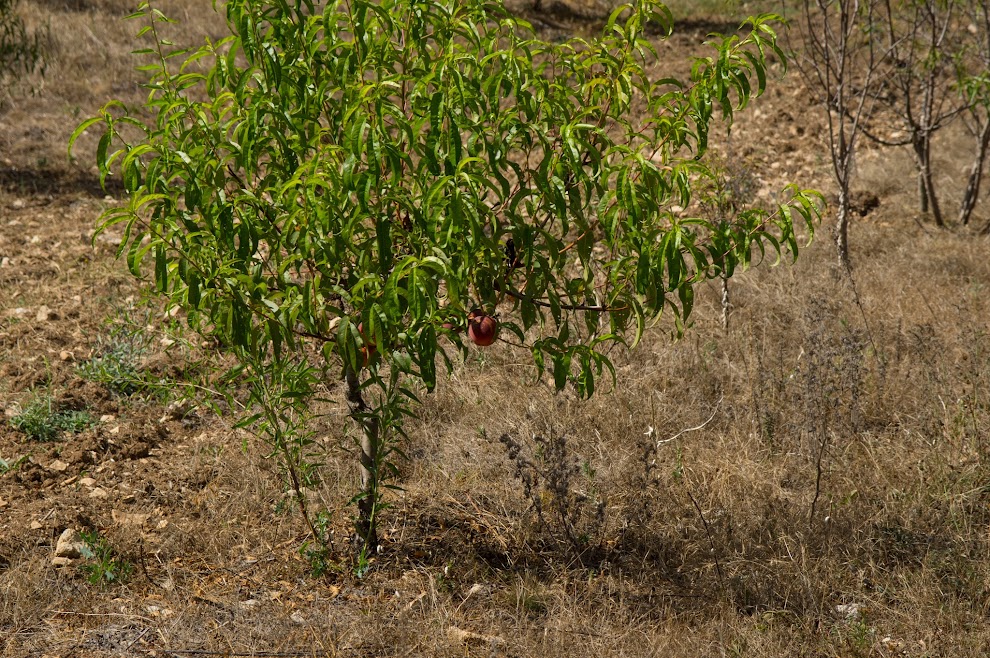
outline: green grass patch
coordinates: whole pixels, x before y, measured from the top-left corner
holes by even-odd
[[[119,556],[116,551],[107,540],[97,532],[84,532],[80,534],[86,546],[82,556],[88,560],[78,568],[86,575],[88,584],[95,586],[105,586],[115,584],[122,584],[128,580],[133,570],[133,564]]]
[[[93,357],[77,365],[76,371],[82,378],[101,384],[114,395],[124,397],[154,392],[160,387],[160,383],[150,376],[143,368],[143,361],[149,349],[149,339],[141,327],[128,324],[111,325],[108,334],[98,337]]]
[[[95,424],[96,420],[90,413],[84,410],[72,410],[60,409],[50,394],[40,393],[33,396],[17,415],[11,418],[10,423],[14,428],[24,433],[33,440],[46,442],[58,440],[65,433],[78,433]]]

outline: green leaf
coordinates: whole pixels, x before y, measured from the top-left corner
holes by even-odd
[[[166,250],[164,245],[160,243],[155,246],[155,282],[157,289],[161,292],[168,292],[168,264]]]
[[[104,120],[104,117],[93,117],[84,121],[75,129],[70,137],[68,144],[67,151],[70,158],[73,158],[73,148],[75,143],[81,135],[87,131],[91,127]],[[104,153],[106,149],[104,146]]]

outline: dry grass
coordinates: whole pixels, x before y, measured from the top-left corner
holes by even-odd
[[[716,285],[702,291],[693,328],[680,343],[669,340],[666,322],[651,330],[637,351],[615,353],[618,386],[586,403],[533,382],[526,355],[504,347],[478,351],[427,399],[409,433],[401,485],[384,522],[385,548],[364,580],[343,571],[314,580],[298,550],[306,535],[260,442],[230,429],[232,415],[158,423],[165,400],[120,399],[81,379],[73,366],[88,357],[113,310],[143,319],[138,288],[112,259],[113,244],[87,241],[104,194],[95,189],[84,139],[78,164],[64,162],[65,142],[75,123],[113,95],[140,104],[129,52],[134,25],[119,23],[128,2],[23,3],[33,23],[50,22],[55,56],[36,95],[7,98],[0,113],[0,255],[13,261],[0,271],[0,394],[8,408],[37,388],[114,418],[58,444],[33,444],[0,422],[0,458],[31,455],[31,462],[0,477],[0,656],[176,654],[169,650],[300,652],[304,655],[515,656],[979,656],[988,647],[990,427],[987,239],[961,231],[939,231],[915,220],[910,161],[889,151],[861,155],[859,191],[877,194],[881,205],[852,227],[856,290],[835,270],[827,227],[795,266],[755,270],[733,280],[731,328],[722,331]],[[727,151],[737,171],[749,170],[765,198],[788,181],[829,188],[820,129],[801,89],[781,83],[742,117]],[[357,487],[344,408],[331,406],[317,428],[326,468],[311,496],[334,513],[335,547],[346,556],[350,496]],[[136,570],[127,584],[94,588],[77,571],[50,566],[53,542],[65,527],[97,529]],[[159,376],[196,375],[157,339],[172,330],[168,320],[153,312],[145,329],[155,340],[141,367]],[[179,39],[193,43],[223,27],[205,2],[172,2],[165,11],[188,18]],[[964,152],[965,138],[950,133],[944,154]],[[89,475],[110,495],[100,499],[78,481]],[[940,161],[946,178],[957,178],[964,161]],[[52,322],[34,320],[42,303],[56,312]],[[55,458],[70,462],[65,473],[52,468]],[[851,618],[836,606],[859,605]],[[139,524],[119,513],[149,515]]]

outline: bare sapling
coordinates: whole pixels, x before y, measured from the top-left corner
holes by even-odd
[[[38,70],[43,71],[45,54],[44,45],[45,31],[30,31],[17,11],[19,0],[0,0],[0,91],[4,90],[22,77]]]
[[[860,136],[877,104],[877,82],[882,75],[881,66],[889,52],[869,36],[877,23],[881,0],[805,0],[803,7],[803,56],[798,58],[798,65],[827,117],[829,153],[838,191],[834,235],[839,265],[847,271],[851,269],[849,250],[849,222],[851,211],[850,189],[854,173],[855,155]]]
[[[898,130],[884,136],[873,126],[865,132],[870,139],[883,146],[911,146],[918,179],[919,211],[924,215],[929,213],[936,226],[945,227],[945,220],[938,194],[933,163],[933,137],[966,109],[967,105],[961,96],[954,91],[953,65],[963,48],[964,37],[959,28],[960,3],[953,0],[883,0],[876,33],[884,39],[889,55],[885,63],[882,93],[877,94],[884,102],[884,121],[894,116]]]
[[[968,226],[978,200],[987,157],[990,150],[990,5],[985,2],[971,2],[965,6],[969,28],[976,42],[971,53],[960,62],[958,73],[958,88],[966,108],[962,116],[967,130],[973,137],[976,147],[959,210],[958,221],[963,226]]]

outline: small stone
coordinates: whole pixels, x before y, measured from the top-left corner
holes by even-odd
[[[100,499],[106,499],[109,495],[107,491],[101,488],[94,488],[89,494],[89,498]]]
[[[147,513],[135,513],[119,512],[116,510],[112,510],[112,518],[117,524],[125,526],[143,526],[149,519],[151,515]]]
[[[10,203],[10,208],[17,210],[22,209],[26,207],[26,202],[22,199],[16,199]],[[14,220],[9,224],[14,226]]]
[[[90,477],[84,477],[79,480],[78,483],[79,484],[86,487],[91,487],[96,484],[96,480]]]
[[[36,520],[32,520],[30,524],[30,529],[34,530],[38,530],[44,528],[43,524]]]
[[[189,400],[175,400],[167,406],[163,415],[158,422],[161,424],[174,420],[179,420],[190,414],[195,408]]]
[[[9,266],[11,262],[9,257],[2,257],[4,258],[0,258],[0,268],[5,268]]]
[[[239,604],[241,608],[248,609],[254,608],[258,605],[258,601],[254,599],[249,599],[244,601]]]
[[[55,315],[49,307],[42,305],[38,310],[35,317],[36,321],[41,322],[45,322],[51,319],[55,319]]]
[[[305,624],[305,619],[299,611],[295,611],[290,615],[290,619],[297,624]]]
[[[51,559],[51,565],[58,567],[62,567],[71,566],[73,562],[73,559],[66,557],[60,557],[56,556]]]
[[[68,558],[72,559],[81,557],[86,547],[84,542],[81,540],[77,531],[71,528],[66,528],[57,541],[54,553],[55,557]]]
[[[904,642],[886,635],[881,641],[881,643],[889,652],[898,653],[902,652],[905,646]]]
[[[465,630],[452,626],[448,628],[448,639],[453,644],[464,644],[462,645],[474,644],[478,645],[483,644],[487,644],[492,646],[505,644],[504,639],[500,637],[484,635],[470,631]]]
[[[862,615],[862,605],[858,603],[851,603],[847,604],[840,604],[835,606],[835,611],[849,620],[858,620]]]
[[[156,530],[163,530],[168,527],[169,523],[167,520],[163,519],[156,524]]]
[[[2,498],[0,498],[0,509],[7,507],[9,504],[9,502]]]
[[[469,589],[465,598],[470,597],[474,595],[482,595],[487,593],[488,589],[484,584],[476,583]]]
[[[67,350],[61,350],[59,356],[61,361],[65,362],[72,361],[74,356],[72,352]]]
[[[53,471],[60,472],[64,472],[68,469],[69,465],[65,462],[61,460],[55,460],[49,465],[49,469]]]
[[[114,420],[115,416],[111,414],[105,414],[100,417],[100,422],[103,423],[108,423]]]

